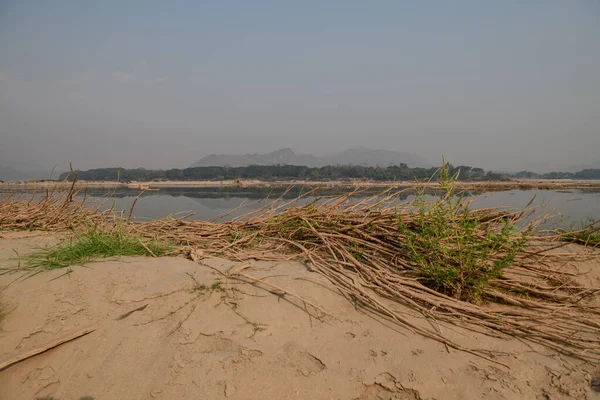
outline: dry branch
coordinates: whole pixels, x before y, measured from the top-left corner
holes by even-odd
[[[51,342],[41,347],[34,349],[1,363],[0,364],[0,371],[1,371],[15,364],[40,354],[59,346],[63,344],[81,337],[93,332],[99,327],[94,325],[94,327],[90,327],[80,331],[75,332],[69,335]]]

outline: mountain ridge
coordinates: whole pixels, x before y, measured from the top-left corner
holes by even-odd
[[[227,166],[234,167],[240,167],[254,165],[301,165],[311,167],[320,167],[328,165],[346,165],[379,166],[385,167],[391,165],[405,164],[411,167],[430,167],[432,163],[419,156],[411,153],[388,150],[371,149],[364,147],[355,147],[347,150],[320,157],[309,154],[296,154],[291,148],[284,148],[267,153],[231,154],[211,154],[201,158],[189,167],[203,167],[214,166],[223,167]]]

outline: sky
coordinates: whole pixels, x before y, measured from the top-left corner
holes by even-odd
[[[114,166],[158,168],[184,167],[211,153],[267,152],[288,146],[298,153],[326,154],[358,146],[412,152],[435,162],[443,155],[452,162],[499,170],[544,169],[600,162],[600,0],[466,1],[299,1],[271,0],[160,1],[0,0],[0,165],[64,165],[70,161],[78,169]]]

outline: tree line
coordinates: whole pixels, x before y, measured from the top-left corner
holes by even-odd
[[[577,172],[551,172],[542,174],[536,173],[529,171],[521,171],[510,175],[510,177],[518,178],[539,179],[576,179],[580,180],[593,179],[600,179],[600,169],[584,169]]]
[[[154,170],[139,168],[135,169],[113,168],[103,168],[78,171],[78,179],[92,181],[137,181],[141,182],[156,181],[230,180],[243,179],[274,180],[328,180],[361,179],[380,181],[396,181],[435,179],[438,171],[438,167],[426,168],[412,168],[403,163],[395,166],[382,167],[343,165],[315,167],[288,165],[254,165],[242,167],[198,167],[182,169]],[[502,175],[469,166],[455,166],[449,165],[450,173],[455,174],[460,171],[459,180],[495,180],[504,179]],[[59,179],[73,179],[73,174],[63,173]]]
[[[198,167],[182,169],[154,170],[139,168],[135,169],[113,168],[103,168],[78,171],[78,179],[90,181],[137,181],[141,182],[160,181],[184,181],[207,180],[213,181],[250,179],[265,180],[343,180],[360,179],[376,181],[404,181],[432,179],[436,180],[438,168],[412,168],[403,163],[395,166],[382,167],[343,165],[315,167],[288,165],[256,165],[241,167]],[[503,174],[463,165],[459,166],[449,165],[450,174],[458,174],[458,180],[498,180],[514,178],[555,179],[600,179],[600,169],[587,169],[574,173],[554,172],[541,174],[525,171],[512,174]],[[59,179],[73,179],[73,174],[63,173]]]

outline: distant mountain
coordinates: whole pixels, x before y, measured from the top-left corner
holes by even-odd
[[[5,181],[16,181],[28,179],[26,174],[22,172],[9,167],[0,165],[0,180]]]
[[[410,167],[432,167],[431,163],[419,156],[411,153],[388,150],[383,150],[371,149],[364,147],[356,147],[345,151],[327,156],[322,159],[323,165],[343,165],[347,164],[369,166],[380,166],[385,167],[402,163],[406,164]]]
[[[406,164],[410,167],[430,167],[431,165],[428,161],[414,154],[410,153],[387,150],[375,150],[364,147],[357,147],[341,152],[328,155],[324,157],[319,157],[309,154],[296,154],[289,148],[282,149],[266,154],[223,155],[217,155],[213,154],[202,158],[190,166],[192,167],[225,166],[236,167],[254,165],[303,165],[311,167],[318,167],[328,165],[348,165],[381,166],[385,167],[402,163]]]
[[[214,154],[204,157],[191,165],[191,167],[222,166],[229,166],[233,167],[253,165],[278,165],[276,164],[289,165],[294,164],[296,156],[292,150],[288,148],[284,148],[270,153],[263,154],[228,155],[224,154],[218,155]]]
[[[47,168],[39,166],[35,164],[19,163],[10,163],[10,166],[4,165],[0,165],[0,180],[7,181],[19,181],[30,180],[49,179],[53,168]],[[54,170],[52,175],[55,180],[60,175],[60,171]]]

